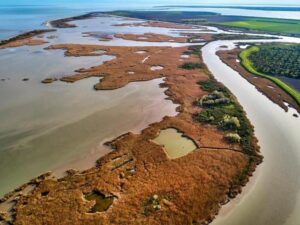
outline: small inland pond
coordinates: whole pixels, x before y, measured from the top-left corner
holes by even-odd
[[[115,198],[114,196],[110,196],[106,197],[105,195],[100,192],[96,191],[94,191],[84,197],[86,198],[85,199],[89,201],[95,201],[95,205],[91,208],[90,213],[103,212],[107,210],[112,204]]]
[[[178,158],[184,156],[198,148],[197,147],[197,146],[193,140],[183,135],[183,133],[174,128],[169,128],[162,130],[158,136],[153,141],[158,144],[163,146],[166,153],[169,158],[173,159]]]

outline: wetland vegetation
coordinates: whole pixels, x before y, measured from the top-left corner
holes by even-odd
[[[203,65],[200,63],[194,63],[188,62],[190,63],[185,63],[182,65],[181,66],[182,69],[190,70],[203,68]]]
[[[208,92],[209,94],[195,101],[195,105],[200,106],[205,109],[194,115],[195,120],[201,123],[205,124],[209,124],[216,127],[220,130],[224,131],[226,140],[232,143],[240,143],[244,152],[250,155],[256,154],[255,147],[252,141],[253,131],[252,127],[244,112],[242,108],[228,90],[222,85],[212,78],[207,81],[201,81],[198,83],[202,89]]]

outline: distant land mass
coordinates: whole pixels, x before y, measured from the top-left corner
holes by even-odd
[[[271,6],[221,6],[203,5],[167,5],[163,6],[157,6],[154,8],[183,8],[181,7],[188,8],[223,8],[236,9],[255,10],[274,11],[300,11],[300,7],[289,7]]]

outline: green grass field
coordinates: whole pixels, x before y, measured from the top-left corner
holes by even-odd
[[[222,22],[217,24],[228,26],[240,28],[244,28],[254,30],[272,32],[281,33],[294,34],[299,35],[300,33],[300,21],[298,20],[286,20],[272,19],[252,18],[254,19],[248,18],[250,19],[245,19],[229,22]]]
[[[258,46],[253,46],[243,51],[239,54],[239,58],[240,56],[242,66],[249,71],[249,72],[258,76],[260,76],[270,80],[285,91],[292,97],[295,99],[298,104],[299,106],[300,104],[300,93],[296,90],[291,87],[279,79],[275,77],[264,74],[256,71],[256,70],[253,66],[252,62],[249,59],[249,55],[260,50]]]

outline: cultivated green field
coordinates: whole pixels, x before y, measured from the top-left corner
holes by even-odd
[[[148,20],[155,20],[171,22],[184,23],[198,25],[215,25],[232,27],[250,30],[269,32],[280,34],[300,36],[300,20],[282,19],[277,19],[257,17],[234,16],[228,15],[222,15],[218,13],[208,12],[179,11],[114,11],[109,13],[120,16],[138,18]]]
[[[286,20],[272,19],[252,18],[254,19],[250,18],[249,19],[245,19],[234,21],[217,23],[217,24],[234,27],[240,28],[244,28],[254,30],[272,32],[281,33],[294,34],[299,35],[300,33],[300,21],[298,20]]]
[[[300,106],[300,93],[285,83],[279,79],[275,77],[258,72],[254,67],[252,63],[249,59],[249,56],[254,52],[256,52],[260,50],[258,46],[253,46],[243,51],[239,54],[239,56],[241,60],[241,64],[250,72],[255,75],[263,77],[270,80],[285,91],[292,97],[296,100],[296,101]]]

